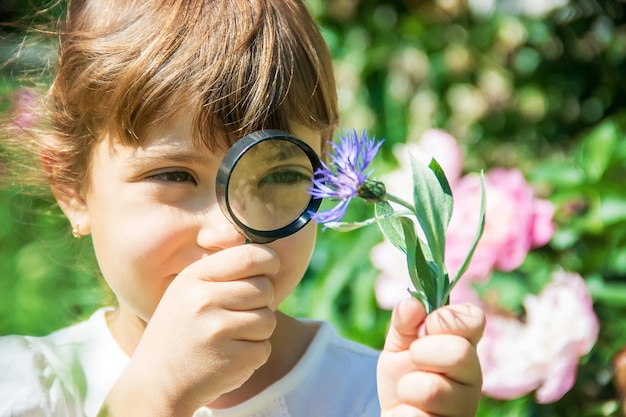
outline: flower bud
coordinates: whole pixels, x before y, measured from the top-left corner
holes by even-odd
[[[358,189],[357,192],[357,196],[362,199],[370,203],[375,203],[383,201],[386,194],[386,190],[385,186],[383,182],[371,179],[367,179]]]

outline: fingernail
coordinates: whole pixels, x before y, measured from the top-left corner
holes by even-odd
[[[425,322],[424,324],[423,322],[418,328],[417,331],[417,335],[419,338],[423,337],[427,335]]]

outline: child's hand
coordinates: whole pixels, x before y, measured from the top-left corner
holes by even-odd
[[[253,372],[267,362],[271,349],[269,339],[275,329],[276,319],[274,311],[270,308],[274,295],[274,288],[269,277],[277,273],[280,267],[278,255],[267,247],[250,244],[222,250],[198,260],[179,273],[166,290],[151,318],[127,367],[111,392],[107,401],[108,415],[163,415],[190,416],[198,408],[239,387],[249,379]]]
[[[435,311],[427,317],[423,307],[416,299],[410,298],[399,304],[393,312],[390,329],[378,365],[378,387],[383,417],[399,416],[424,417],[428,416],[465,417],[474,416],[480,399],[482,383],[482,376],[476,350],[476,345],[484,329],[485,319],[481,309],[467,304],[446,306]]]

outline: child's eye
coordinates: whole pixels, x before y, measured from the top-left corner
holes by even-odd
[[[285,185],[297,183],[303,181],[310,182],[312,175],[309,173],[294,169],[279,169],[269,173],[262,178],[259,182],[259,186],[267,185],[272,184],[285,184]]]
[[[150,175],[149,178],[153,180],[166,182],[185,183],[189,182],[195,184],[196,184],[196,180],[194,176],[189,172],[185,171],[173,170],[175,171],[168,171],[155,173]]]

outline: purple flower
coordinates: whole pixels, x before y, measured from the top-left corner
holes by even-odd
[[[340,202],[331,209],[326,211],[312,214],[312,219],[319,223],[340,222],[344,215],[352,198],[359,197],[369,201],[380,201],[385,194],[384,184],[370,179],[372,171],[366,171],[383,142],[368,138],[365,131],[359,136],[355,130],[345,132],[345,136],[339,136],[339,143],[331,143],[332,148],[328,155],[330,159],[330,167],[322,161],[322,167],[316,171],[312,186],[309,190],[310,195],[317,198],[329,198]]]

